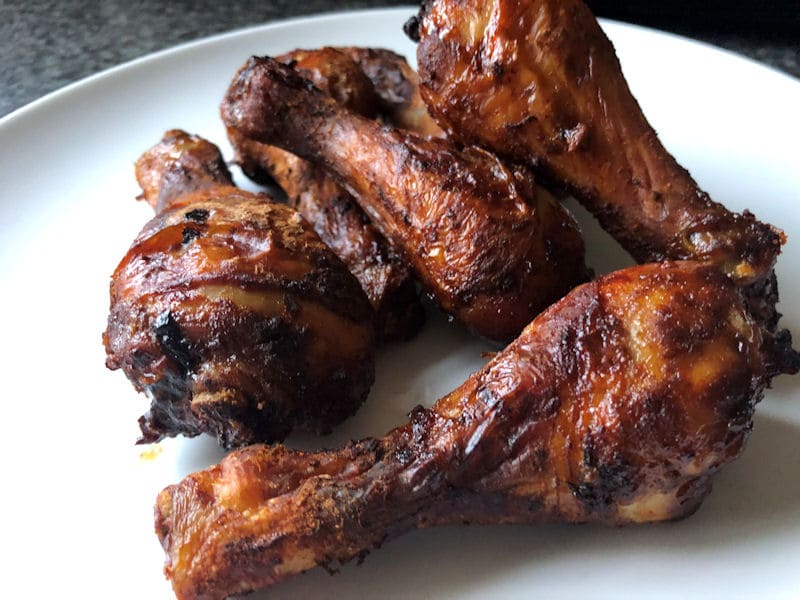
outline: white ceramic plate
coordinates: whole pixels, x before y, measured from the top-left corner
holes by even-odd
[[[132,162],[168,128],[184,128],[226,145],[216,108],[232,73],[248,56],[330,44],[387,46],[413,57],[414,48],[400,30],[411,9],[338,14],[254,28],[179,47],[108,71],[52,94],[0,120],[0,320],[2,380],[2,537],[6,554],[2,587],[20,597],[170,597],[171,591],[161,572],[163,556],[152,527],[152,505],[157,491],[189,472],[217,461],[221,454],[209,439],[171,440],[148,454],[134,444],[137,417],[147,406],[119,372],[106,371],[100,336],[106,324],[108,276],[149,214],[149,208],[136,201]],[[447,528],[410,534],[371,554],[362,566],[348,565],[333,579],[319,569],[272,589],[269,597],[466,598],[512,597],[539,598],[800,598],[800,379],[783,377],[759,408],[751,441],[742,458],[718,476],[713,493],[696,516],[679,523],[623,529],[577,526]],[[786,326],[800,333],[800,155],[799,82],[738,57],[688,40],[606,21],[632,89],[667,146],[714,197],[736,210],[750,208],[761,218],[785,228],[790,240],[778,265]],[[484,346],[435,315],[416,342],[380,353],[375,390],[359,414],[327,439],[293,438],[295,444],[332,446],[352,437],[380,434],[403,421],[405,412],[417,403],[430,404],[481,364]],[[624,255],[581,213],[588,240],[590,262],[602,272],[625,263]]]

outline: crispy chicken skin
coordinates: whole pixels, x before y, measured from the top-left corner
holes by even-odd
[[[463,523],[596,522],[613,525],[671,520],[693,513],[710,491],[712,475],[740,454],[751,430],[754,406],[775,374],[797,371],[798,359],[786,337],[774,337],[756,323],[745,310],[738,289],[714,267],[687,261],[639,266],[619,271],[579,287],[535,319],[515,341],[457,389],[428,409],[416,407],[407,423],[380,439],[368,439],[336,450],[311,453],[258,445],[230,454],[219,465],[194,474],[161,492],[156,503],[156,530],[167,555],[166,571],[178,598],[221,598],[270,585],[318,565],[326,566],[364,557],[370,550],[412,528]]]
[[[735,214],[713,201],[663,147],[628,88],[613,47],[586,5],[578,0],[424,0],[419,16],[407,24],[406,31],[420,42],[417,51],[422,95],[433,115],[449,134],[467,144],[481,145],[503,157],[535,167],[538,173],[571,191],[638,262],[689,259],[713,262],[744,285],[768,278],[785,237],[780,230],[758,221],[751,213]]]
[[[248,177],[262,183],[273,180],[285,191],[291,204],[312,225],[319,236],[343,261],[359,281],[372,304],[376,314],[376,334],[381,341],[407,340],[414,336],[424,322],[424,311],[418,295],[416,283],[409,268],[375,228],[350,194],[319,167],[284,150],[249,139],[232,126],[226,130],[236,155],[236,161]],[[425,110],[416,85],[402,84],[406,75],[395,62],[389,62],[390,56],[404,63],[401,58],[391,53],[385,59],[387,64],[380,68],[378,58],[370,56],[374,78],[382,80],[387,100],[382,100],[372,82],[357,63],[345,53],[333,48],[324,48],[316,50],[296,50],[278,57],[281,62],[292,64],[297,71],[344,106],[368,118],[375,118],[386,107],[396,116],[412,111],[412,116],[405,120],[427,123],[429,130],[436,127],[425,111],[426,122],[417,113]],[[416,92],[416,103],[406,96]],[[383,74],[391,71],[395,76]]]
[[[166,436],[211,433],[226,449],[259,441],[281,440],[293,427],[325,432],[351,414],[361,405],[372,383],[374,370],[372,308],[356,280],[295,210],[234,187],[218,149],[205,140],[174,129],[140,159],[135,167],[145,200],[158,209],[158,215],[146,224],[112,276],[110,313],[104,339],[109,369],[122,369],[137,390],[144,391],[152,401],[149,412],[140,419],[141,442],[155,442]]]
[[[252,57],[235,76],[223,102],[222,115],[227,126],[256,141],[276,145],[323,166],[351,191],[376,227],[407,260],[421,284],[440,306],[477,334],[499,342],[513,339],[536,314],[587,277],[582,237],[572,218],[548,194],[538,192],[524,172],[514,173],[491,154],[478,148],[460,149],[444,139],[428,139],[403,130],[387,127],[349,112],[297,74],[293,69],[267,57]]]
[[[380,100],[380,109],[379,116],[389,123],[396,127],[431,137],[443,137],[444,133],[429,113],[426,106],[419,93],[419,81],[417,73],[410,66],[404,57],[387,49],[358,47],[343,47],[337,49],[351,58],[371,81]]]

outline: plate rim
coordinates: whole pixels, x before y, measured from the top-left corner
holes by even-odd
[[[403,6],[344,10],[335,10],[287,18],[281,18],[205,36],[163,48],[126,61],[86,76],[47,93],[17,108],[0,118],[0,134],[8,123],[26,117],[50,104],[68,96],[77,89],[82,89],[113,77],[126,70],[160,60],[167,56],[176,55],[231,39],[277,28],[301,26],[322,21],[348,20],[362,16],[386,17],[396,14],[402,14],[418,10],[418,5],[401,5]],[[800,80],[772,66],[732,50],[676,33],[651,27],[608,18],[597,18],[602,26],[635,31],[639,34],[648,34],[668,39],[673,43],[687,44],[738,62],[784,80],[784,84],[795,84],[800,92]]]

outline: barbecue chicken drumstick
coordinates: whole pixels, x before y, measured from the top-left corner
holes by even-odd
[[[285,191],[291,204],[314,228],[320,237],[343,261],[360,282],[376,313],[376,334],[381,341],[406,340],[415,335],[425,320],[415,281],[408,266],[373,226],[352,196],[320,167],[279,148],[248,139],[234,127],[228,127],[227,132],[238,163],[248,177],[262,183],[274,181]],[[423,130],[439,130],[428,115],[419,96],[414,73],[401,57],[389,51],[323,48],[316,50],[295,50],[276,59],[291,65],[303,76],[347,108],[368,118],[389,115],[409,125],[418,125]],[[357,56],[363,54],[374,80],[382,85],[380,92],[361,67],[343,50],[350,50]]]
[[[423,287],[447,313],[451,313],[474,332],[492,340],[505,341],[514,338],[534,315],[588,276],[583,258],[583,241],[573,220],[551,197],[537,191],[524,171],[512,172],[493,155],[477,148],[460,150],[446,140],[425,138],[406,131],[386,127],[347,111],[288,67],[272,59],[253,57],[236,74],[222,105],[224,123],[250,139],[277,146],[326,167],[354,195],[373,223],[410,264]]]
[[[507,159],[535,167],[538,173],[570,190],[638,262],[689,259],[713,262],[743,285],[768,279],[784,238],[782,231],[758,221],[751,213],[734,214],[712,200],[663,147],[628,88],[613,47],[587,6],[579,0],[424,0],[419,16],[407,23],[406,31],[419,41],[417,52],[422,95],[434,117],[451,137],[486,148]]]
[[[378,48],[346,47],[326,47],[308,50],[298,49],[276,57],[277,61],[291,66],[300,74],[347,109],[367,118],[375,118],[392,126],[430,137],[443,137],[444,133],[430,116],[420,94],[417,74],[403,57],[389,50]],[[324,199],[315,201],[318,206],[325,206],[325,198],[332,197],[327,189],[335,183],[323,187],[322,180],[333,181],[324,171],[280,148],[248,139],[236,127],[228,127],[228,135],[236,154],[236,161],[248,177],[260,183],[271,183],[274,179],[286,192],[293,203],[302,205],[298,196],[308,205],[319,195]],[[339,196],[349,196],[346,190],[339,186]],[[352,199],[353,211],[361,211],[356,202]]]
[[[137,389],[146,393],[152,402],[149,412],[140,419],[142,442],[156,442],[165,436],[213,433],[225,448],[281,439],[294,427],[324,432],[354,412],[361,405],[374,379],[372,308],[356,280],[295,211],[266,197],[236,189],[216,146],[181,131],[169,131],[162,141],[139,159],[136,171],[146,199],[159,213],[143,229],[111,277],[111,307],[105,339],[108,368],[121,368]]]
[[[714,267],[686,261],[631,267],[579,287],[535,319],[515,342],[430,409],[415,408],[409,422],[380,439],[369,439],[331,451],[308,453],[258,445],[233,453],[216,466],[194,474],[161,492],[156,503],[156,530],[167,555],[166,572],[179,599],[220,598],[270,585],[313,567],[348,561],[413,528],[462,523],[596,522],[615,525],[676,519],[694,512],[711,489],[711,475],[739,455],[751,429],[754,405],[775,374],[797,371],[797,359],[786,338],[767,333],[746,313],[737,288]]]

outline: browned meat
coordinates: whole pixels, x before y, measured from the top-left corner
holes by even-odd
[[[371,81],[354,61],[336,48],[324,48],[316,50],[298,50],[279,56],[276,60],[291,65],[300,74],[343,106],[367,118],[378,118],[380,99]],[[249,139],[234,127],[228,127],[228,134],[236,153],[236,160],[247,176],[258,182],[267,183],[275,179],[293,202],[316,180],[309,175],[314,172],[313,166],[281,149]],[[318,177],[326,177],[319,170]],[[273,115],[264,115],[265,120]]]
[[[740,454],[751,430],[754,406],[775,374],[798,371],[798,358],[785,338],[772,336],[749,317],[736,287],[712,266],[687,261],[632,267],[581,286],[534,320],[519,338],[461,386],[429,409],[415,408],[408,423],[380,439],[369,439],[331,451],[307,453],[259,445],[229,455],[220,465],[191,475],[158,495],[155,528],[167,555],[166,572],[179,599],[220,598],[270,585],[318,565],[334,565],[357,557],[412,528],[464,523],[596,522],[617,525],[676,519],[695,512],[710,490],[712,475]]]
[[[417,73],[409,66],[405,58],[387,49],[375,48],[347,47],[338,49],[355,61],[372,83],[380,101],[380,116],[391,125],[430,137],[443,137],[444,133],[429,113],[419,93],[419,81]]]
[[[751,213],[737,214],[712,201],[660,143],[626,84],[613,48],[586,5],[579,0],[499,0],[489,3],[478,0],[425,0],[418,19],[411,21],[406,29],[420,41],[417,53],[423,97],[440,126],[463,143],[480,145],[508,159],[532,166],[541,174],[570,190],[638,262],[678,259],[711,260],[744,285],[768,278],[785,237],[780,230],[760,222]]]
[[[189,135],[180,130],[170,130],[165,133],[161,141],[141,156],[135,164],[136,177],[143,193],[136,199],[145,201],[159,214],[179,205],[187,205],[193,192],[212,189],[222,186],[233,186],[233,180],[226,164],[218,148],[200,137]]]
[[[225,448],[281,439],[294,427],[324,432],[354,412],[365,399],[374,377],[372,308],[356,280],[295,211],[268,198],[234,188],[218,150],[209,141],[172,130],[137,162],[137,175],[146,200],[160,211],[142,230],[112,276],[110,313],[104,338],[109,369],[122,369],[133,385],[151,399],[150,411],[140,419],[143,443],[179,434],[193,436],[205,432],[215,435]]]
[[[406,131],[389,128],[349,112],[282,63],[269,58],[251,58],[234,78],[221,108],[225,123],[247,138],[275,145],[322,165],[345,184],[378,229],[408,261],[423,287],[441,307],[481,336],[500,341],[513,338],[541,310],[588,276],[583,260],[583,243],[573,219],[546,193],[538,193],[527,176],[509,171],[494,155],[476,148],[459,149],[444,139],[427,139]]]
[[[349,193],[326,174],[324,170],[282,149],[248,139],[233,127],[228,127],[228,136],[236,153],[236,160],[248,176],[259,182],[275,181],[283,188],[292,204],[314,228],[320,237],[343,261],[360,282],[376,313],[376,333],[381,340],[408,340],[418,331],[424,320],[424,313],[415,282],[408,267],[374,227]],[[405,114],[404,101],[400,93],[410,93],[396,81],[387,82],[394,102],[380,100],[372,83],[357,64],[343,52],[330,47],[317,50],[297,50],[279,57],[280,61],[292,64],[305,77],[346,107],[366,117],[376,117],[384,105],[395,107],[395,114]],[[417,93],[416,110],[423,105]]]

